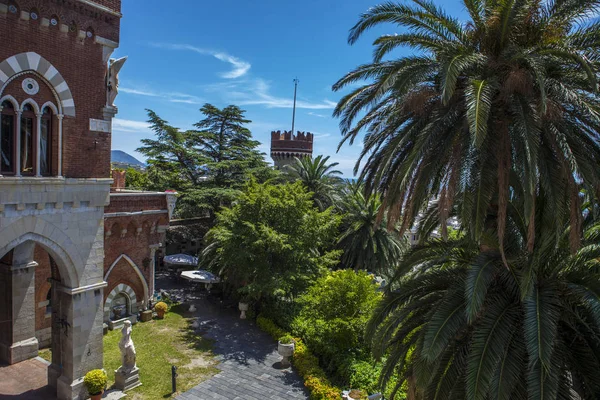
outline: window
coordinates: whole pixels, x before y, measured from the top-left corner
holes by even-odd
[[[31,105],[27,104],[23,109],[21,117],[21,128],[20,137],[21,141],[20,143],[21,149],[20,153],[21,157],[21,173],[25,175],[32,175],[34,172],[33,165],[34,167],[34,155],[33,151],[34,135],[34,126],[36,117]]]
[[[52,291],[53,290],[49,289],[46,298],[47,302],[46,309],[46,314],[48,314],[52,313]]]
[[[49,107],[45,107],[42,117],[41,121],[40,144],[40,173],[43,175],[51,175],[51,163],[52,131],[52,112]]]
[[[0,117],[1,118],[0,125],[0,174],[15,174],[15,169],[14,161],[15,153],[15,111],[12,103],[8,101],[4,101],[2,104],[2,111]]]

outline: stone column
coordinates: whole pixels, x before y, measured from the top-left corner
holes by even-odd
[[[53,337],[55,333],[54,329],[60,329],[58,333],[61,362],[60,376],[56,382],[58,400],[84,398],[86,393],[83,383],[83,378],[90,370],[103,368],[103,291],[106,283],[102,282],[83,287],[75,288],[67,288],[58,284],[57,290],[61,292],[58,296],[60,304],[57,319],[59,326],[53,326]]]
[[[57,175],[58,177],[62,177],[62,152],[63,142],[62,144],[63,119],[64,115],[60,114],[58,116],[57,114],[58,124],[58,146]]]
[[[156,260],[156,252],[160,245],[161,244],[155,244],[150,246],[150,279],[148,291],[149,299],[148,299],[145,299],[145,304],[147,305],[149,304],[149,300],[151,297],[152,299],[155,291],[155,282]]]
[[[38,264],[33,261],[33,252],[35,244],[31,242],[20,244],[14,249],[12,265],[1,265],[4,284],[4,290],[8,291],[7,296],[11,302],[5,306],[9,312],[10,316],[4,325],[0,347],[0,359],[10,364],[14,364],[36,356],[38,352],[38,341],[35,335],[35,268]]]

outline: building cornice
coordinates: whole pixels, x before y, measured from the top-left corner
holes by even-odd
[[[77,0],[80,2],[89,6],[118,17],[122,19],[122,13],[113,10],[109,8],[95,3],[89,0]]]

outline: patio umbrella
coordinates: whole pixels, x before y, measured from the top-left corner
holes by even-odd
[[[203,283],[208,284],[219,283],[220,281],[219,277],[208,271],[204,270],[195,270],[193,271],[186,271],[182,272],[180,276],[185,279],[198,283]]]
[[[198,266],[198,258],[190,255],[184,254],[176,254],[174,255],[169,255],[164,257],[163,260],[164,263],[174,266]]]
[[[214,283],[220,283],[220,279],[216,276],[210,272],[205,270],[196,270],[192,271],[185,271],[181,273],[180,277],[188,280],[195,283],[204,283],[208,292],[210,292],[211,288]]]

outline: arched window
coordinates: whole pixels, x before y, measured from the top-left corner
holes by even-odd
[[[51,175],[51,167],[52,127],[53,122],[52,115],[52,111],[49,107],[45,107],[42,115],[40,129],[41,127],[40,136],[40,171],[41,175]]]
[[[47,302],[46,307],[46,314],[52,313],[52,291],[51,287],[48,291],[46,298]]]
[[[21,174],[26,175],[34,175],[34,139],[36,116],[32,107],[30,104],[26,104],[23,108],[21,116],[20,149],[20,155],[21,167],[20,165]]]
[[[0,117],[1,118],[0,125],[0,174],[15,174],[15,128],[15,110],[13,104],[9,101],[4,101],[1,105],[2,109]]]

